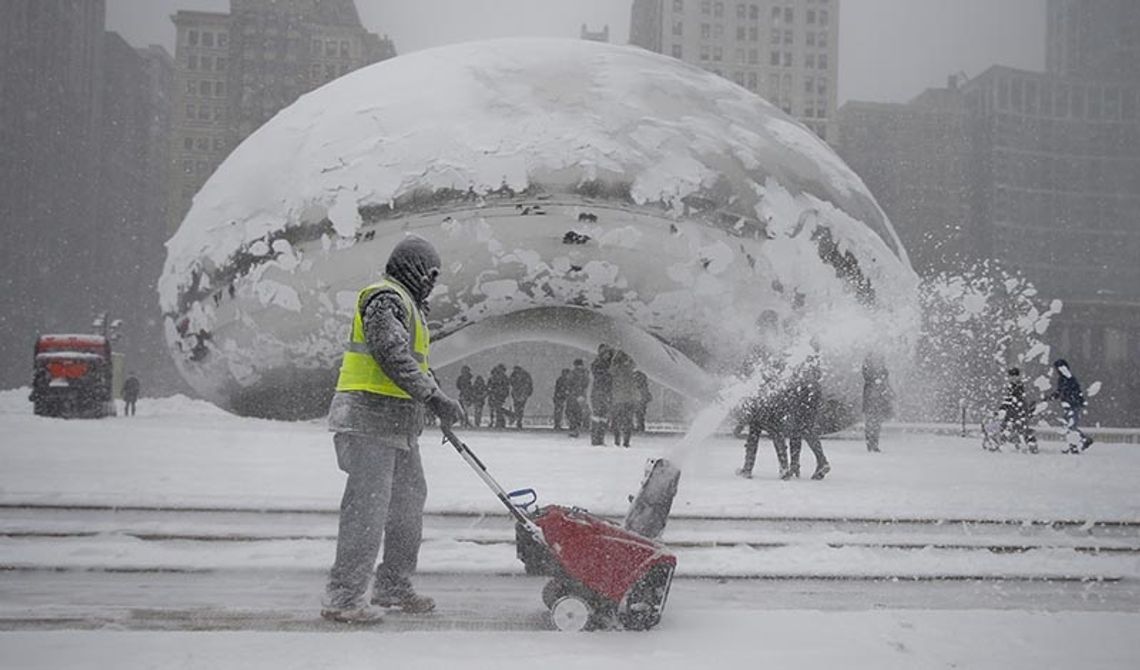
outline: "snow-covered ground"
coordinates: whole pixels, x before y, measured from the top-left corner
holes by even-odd
[[[718,608],[714,596],[692,597],[716,583],[686,582],[659,628],[647,634],[424,630],[381,635],[340,633],[316,626],[309,632],[209,632],[21,630],[45,610],[27,600],[33,576],[57,569],[78,570],[79,585],[127,570],[189,570],[257,577],[293,570],[315,585],[331,560],[337,507],[343,480],[335,465],[329,436],[320,422],[289,424],[239,418],[188,398],[141,400],[138,417],[72,422],[33,417],[24,391],[0,391],[0,564],[7,566],[0,588],[0,668],[110,667],[493,667],[538,664],[551,668],[756,666],[814,668],[859,667],[1129,668],[1140,664],[1140,603],[1075,613],[1048,599],[1025,609],[1001,611],[932,599],[928,606],[880,610],[874,582],[848,611],[770,610],[762,600]],[[667,541],[676,543],[680,576],[854,576],[1076,578],[1105,577],[1132,585],[1140,576],[1140,499],[1135,494],[1140,446],[1097,444],[1079,458],[1060,454],[1058,444],[1046,443],[1040,455],[982,452],[976,440],[942,436],[888,434],[882,454],[868,454],[857,440],[825,441],[835,471],[823,482],[777,480],[771,451],[762,449],[755,480],[734,477],[742,452],[738,441],[717,437],[702,442],[686,461]],[[647,459],[675,449],[677,437],[635,437],[634,449],[598,448],[551,433],[468,431],[462,434],[506,488],[536,487],[541,502],[573,504],[613,517],[624,514]],[[521,573],[498,502],[450,447],[442,446],[429,428],[422,442],[430,492],[422,568],[425,573]],[[224,591],[215,595],[214,615],[258,608]],[[143,572],[131,606],[154,597],[154,609],[172,605],[160,590],[149,595]],[[69,586],[56,609],[81,611],[83,596]],[[298,594],[301,616],[314,609],[319,593]],[[1014,547],[1012,551],[970,550],[973,545]],[[228,533],[244,541],[218,541]]]

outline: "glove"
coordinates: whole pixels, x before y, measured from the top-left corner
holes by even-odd
[[[461,421],[463,417],[463,410],[461,405],[455,400],[449,397],[439,390],[436,390],[426,401],[426,405],[440,420],[444,426],[451,426]]]

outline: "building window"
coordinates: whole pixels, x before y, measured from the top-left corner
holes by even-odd
[[[826,95],[828,90],[828,82],[826,77],[818,77],[817,80],[817,91],[816,91],[818,95]]]
[[[751,26],[749,29],[749,41],[754,42],[758,41],[759,28],[756,26]]]
[[[194,173],[194,162],[191,160],[183,160],[181,163],[182,170],[184,174],[191,175]]]
[[[326,57],[335,57],[337,53],[337,42],[334,40],[327,40],[325,47],[325,53]]]
[[[330,64],[325,66],[325,77],[330,80],[336,78],[337,74],[335,65]]]
[[[187,80],[186,93],[189,96],[196,96],[197,92],[197,82],[193,80]]]
[[[673,11],[676,13],[682,13],[684,10],[684,0],[673,0]]]
[[[210,56],[206,56],[204,55],[200,57],[200,69],[205,71],[209,71],[213,69],[213,58]]]
[[[828,58],[827,54],[822,53],[818,55],[818,69],[824,70],[828,69]]]
[[[735,71],[733,74],[733,81],[738,85],[744,87],[744,73],[741,71]]]
[[[724,3],[719,1],[714,3],[714,17],[721,18],[724,16]]]
[[[217,36],[217,46],[220,48],[226,48],[228,44],[228,32],[220,32]]]
[[[805,42],[806,46],[810,47],[814,47],[816,45],[815,34],[814,32],[808,32],[805,36]]]
[[[193,138],[189,137],[185,137],[183,142],[185,151],[192,151],[194,146],[194,142]]]
[[[810,104],[804,108],[804,116],[808,118],[814,118],[814,107]]]
[[[710,58],[710,49],[708,45],[700,45],[700,61],[708,61]]]
[[[227,68],[228,63],[228,59],[221,57],[215,58],[215,71],[224,72]]]
[[[195,54],[189,54],[187,61],[187,68],[190,70],[198,70],[198,56]]]
[[[781,20],[782,15],[782,11],[780,7],[773,7],[771,13],[771,22],[774,24],[779,24]]]
[[[754,65],[759,65],[759,49],[749,49],[749,64]]]
[[[711,39],[711,25],[707,23],[702,23],[700,29],[700,35],[701,39]]]
[[[828,44],[828,34],[825,32],[820,32],[818,35],[817,45],[821,48],[827,48]]]
[[[683,58],[683,52],[682,45],[678,44],[672,44],[672,57],[679,59]]]
[[[743,65],[747,63],[746,53],[744,49],[736,49],[736,64]]]
[[[779,66],[780,62],[780,51],[770,51],[770,66]]]
[[[815,10],[811,9],[807,9],[805,17],[805,22],[810,25],[815,24],[816,14]]]
[[[350,54],[350,46],[348,41],[341,40],[340,45],[340,54],[341,58],[349,58]]]
[[[819,24],[825,26],[829,24],[829,12],[825,9],[821,9],[819,12]]]
[[[827,137],[826,126],[820,124],[815,130],[820,139],[826,141]]]
[[[737,5],[736,10],[737,18],[740,20],[744,20],[747,15],[747,9],[745,4],[741,3]]]
[[[193,46],[197,46],[199,42],[199,34],[197,30],[190,30],[188,33],[188,41],[189,45]]]
[[[322,49],[322,41],[318,39],[313,39],[311,43],[311,54],[315,56],[320,56]]]
[[[814,80],[811,76],[807,76],[804,80],[804,92],[808,94],[814,93]]]
[[[758,87],[758,74],[755,72],[748,72],[748,81],[747,88],[752,91],[757,91]]]
[[[786,7],[784,9],[783,18],[785,23],[790,24],[794,24],[794,8]]]
[[[753,21],[759,20],[759,9],[758,5],[754,4],[750,4],[749,9],[749,19]]]
[[[739,25],[736,29],[736,37],[737,41],[745,41],[747,35],[745,26]]]
[[[673,25],[673,36],[683,36],[683,22],[679,21],[675,21]]]
[[[220,152],[224,151],[225,145],[225,140],[221,138],[215,138],[213,141],[213,150],[216,152]]]
[[[225,112],[224,108],[219,106],[220,107],[214,107],[213,112],[213,117],[215,121],[223,121],[225,118]]]
[[[214,33],[210,32],[203,32],[201,36],[201,40],[202,46],[212,48],[214,45]]]
[[[212,88],[210,81],[201,81],[200,84],[199,95],[202,97],[210,97]]]
[[[196,161],[195,166],[196,172],[201,175],[207,175],[209,169],[207,161]]]
[[[713,34],[715,39],[723,39],[724,33],[724,25],[719,23],[714,25]]]
[[[719,46],[715,46],[713,49],[713,61],[723,61],[723,48]]]
[[[198,109],[198,119],[204,121],[210,121],[210,108],[206,105],[200,105]]]
[[[794,45],[794,31],[790,30],[785,30],[783,36],[783,43],[786,45]]]
[[[805,54],[805,67],[811,69],[815,69],[815,54],[811,53]]]
[[[712,5],[711,0],[702,0],[700,7],[702,15],[710,15],[711,13]]]
[[[225,93],[225,83],[221,81],[217,81],[214,85],[214,92],[215,96],[220,97],[224,97]]]
[[[822,101],[817,102],[816,114],[817,118],[821,118],[822,119],[827,117],[826,103]]]
[[[196,146],[197,150],[202,151],[208,151],[210,146],[210,142],[209,138],[202,137],[197,139]]]
[[[793,61],[792,52],[788,51],[783,53],[783,67],[793,67]]]
[[[192,120],[196,117],[197,110],[196,105],[192,104],[187,104],[185,110],[187,119]]]
[[[770,42],[772,46],[777,46],[781,43],[782,35],[782,31],[777,28],[773,28],[770,33]]]

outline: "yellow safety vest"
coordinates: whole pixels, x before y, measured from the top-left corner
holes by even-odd
[[[428,328],[421,312],[405,288],[396,282],[386,278],[379,282],[368,286],[361,290],[358,296],[351,334],[342,362],[336,387],[336,391],[362,391],[387,396],[408,399],[412,397],[387,376],[368,350],[363,327],[362,311],[369,298],[380,290],[393,290],[402,300],[409,316],[409,347],[421,370],[428,374],[430,337]]]

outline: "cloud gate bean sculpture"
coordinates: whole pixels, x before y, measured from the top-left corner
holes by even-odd
[[[207,181],[169,246],[159,292],[167,339],[181,374],[204,397],[239,414],[294,419],[317,417],[327,409],[357,290],[379,276],[391,247],[405,234],[417,233],[435,244],[445,262],[429,316],[435,339],[432,364],[437,368],[485,349],[516,341],[550,341],[590,351],[603,341],[627,348],[650,377],[689,396],[709,397],[715,375],[736,369],[755,344],[766,318],[788,332],[814,318],[834,323],[867,323],[871,337],[912,310],[915,276],[893,229],[861,181],[822,141],[761,98],[711,73],[644,50],[571,40],[502,40],[445,47],[406,55],[359,70],[300,98],[244,141]],[[860,361],[831,375],[836,392],[849,393]]]

